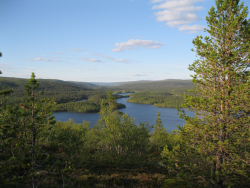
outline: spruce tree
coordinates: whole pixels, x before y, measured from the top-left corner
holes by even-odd
[[[250,184],[250,118],[249,116],[250,112],[250,83],[249,79],[250,74],[248,69],[250,56],[250,20],[247,20],[248,10],[244,7],[243,3],[239,4],[239,0],[216,0],[217,11],[213,6],[210,10],[206,19],[208,24],[206,31],[210,36],[197,36],[193,41],[197,54],[200,58],[189,66],[189,70],[194,71],[193,82],[195,85],[193,92],[197,94],[195,97],[185,95],[186,104],[182,106],[195,112],[196,116],[192,117],[187,116],[184,111],[179,115],[186,120],[186,124],[180,130],[180,144],[170,152],[166,147],[162,155],[169,161],[169,170],[175,173],[176,177],[181,181],[185,180],[190,184],[195,184],[197,188],[199,186],[224,188],[225,187],[248,187]]]

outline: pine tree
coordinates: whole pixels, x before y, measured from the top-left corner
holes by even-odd
[[[54,116],[50,116],[52,115],[53,102],[49,102],[44,99],[37,101],[35,91],[38,88],[39,84],[36,80],[33,72],[28,84],[26,84],[26,89],[28,97],[29,97],[28,102],[21,103],[18,105],[7,105],[5,110],[0,111],[0,122],[1,126],[0,133],[0,141],[2,148],[0,164],[0,170],[2,173],[0,179],[0,186],[3,187],[17,186],[22,187],[35,187],[44,180],[46,176],[40,174],[46,169],[46,165],[48,165],[49,153],[45,146],[47,141],[49,131],[51,127],[55,122]]]
[[[239,0],[216,0],[217,11],[213,6],[210,10],[206,19],[208,24],[208,28],[204,30],[211,36],[197,36],[193,41],[197,55],[201,57],[188,67],[196,73],[193,76],[193,82],[196,86],[193,92],[199,95],[193,97],[185,95],[186,104],[182,106],[196,112],[196,117],[189,117],[183,112],[179,115],[186,120],[186,124],[180,130],[180,144],[171,152],[166,148],[162,155],[169,160],[169,169],[176,174],[179,180],[190,180],[186,182],[207,187],[248,187],[250,183],[250,115],[250,83],[249,79],[250,74],[248,69],[250,56],[250,20],[246,19],[248,14],[247,7],[244,7],[243,3],[239,4]]]
[[[52,115],[52,104],[47,103],[45,99],[38,102],[35,99],[36,95],[35,94],[35,90],[37,90],[39,86],[39,84],[35,78],[35,74],[33,72],[30,79],[29,78],[29,83],[25,84],[27,96],[29,97],[29,104],[25,105],[21,105],[19,106],[25,110],[28,110],[28,119],[26,119],[26,127],[28,131],[29,135],[27,138],[27,143],[30,147],[31,159],[31,165],[32,167],[30,171],[32,175],[32,187],[35,188],[37,180],[36,182],[35,174],[39,173],[46,168],[44,164],[46,160],[46,158],[50,155],[46,152],[43,152],[41,148],[41,144],[45,144],[46,138],[45,133],[44,135],[45,130],[49,130],[50,128],[55,122],[54,116],[50,116]],[[41,94],[43,93],[38,93]]]

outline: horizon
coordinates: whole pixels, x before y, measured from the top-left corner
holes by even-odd
[[[104,83],[102,84],[106,83],[108,84],[117,83],[121,83],[136,82],[153,82],[162,81],[173,80],[177,80],[190,81],[193,79],[172,79],[156,80],[143,80],[129,81],[113,82],[100,82],[102,81],[98,82],[85,82],[81,81],[69,80],[56,79],[42,78],[35,78],[38,80],[57,80],[67,82],[77,82],[82,83],[80,82],[87,83]],[[0,78],[12,78],[21,79],[25,79],[29,80],[31,78],[27,78],[13,77],[9,77],[3,76]]]
[[[1,1],[0,12],[0,21],[3,29],[0,36],[2,57],[0,59],[0,68],[3,77],[30,78],[31,72],[35,73],[38,78],[47,79],[56,79],[68,81],[87,82],[124,82],[145,80],[156,81],[171,79],[191,80],[194,73],[188,70],[188,66],[197,59],[195,52],[191,52],[192,40],[198,35],[207,35],[203,30],[207,26],[206,17],[211,7],[215,5],[215,0],[127,0],[115,1],[109,0],[105,1],[95,0],[89,1],[45,0],[41,1],[25,0]],[[244,6],[250,6],[250,1],[243,0]]]

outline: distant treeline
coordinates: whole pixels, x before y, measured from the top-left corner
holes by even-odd
[[[193,85],[192,80],[163,80],[161,81],[143,81],[131,82],[123,83],[117,86],[110,87],[108,88],[112,90],[129,91],[164,91],[168,90],[169,92],[172,91],[178,90],[179,91],[184,91],[193,87],[194,87],[194,83]]]
[[[64,103],[56,105],[56,110],[54,111],[58,112],[57,111],[61,112],[65,111],[70,112],[74,112],[91,113],[95,113],[100,111],[100,103],[96,102],[86,101],[82,101],[80,102],[76,102]],[[118,103],[117,106],[118,109],[125,108],[126,106],[124,104]]]
[[[157,107],[167,107],[172,108],[177,107],[181,107],[181,104],[185,102],[184,100],[184,96],[177,96],[173,94],[169,93],[161,92],[139,92],[134,94],[133,95],[132,93],[131,98],[127,99],[127,102],[137,103],[144,104],[151,104]]]

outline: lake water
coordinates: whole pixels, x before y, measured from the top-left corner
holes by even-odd
[[[137,125],[140,121],[145,122],[145,121],[149,122],[149,125],[153,125],[155,123],[157,116],[158,110],[161,114],[160,119],[161,117],[162,123],[164,127],[168,132],[172,132],[172,130],[178,129],[176,125],[178,125],[182,127],[185,122],[183,119],[180,119],[176,109],[174,108],[162,108],[156,107],[152,105],[142,104],[138,104],[126,102],[127,98],[121,98],[116,100],[118,103],[122,103],[126,105],[126,108],[118,110],[124,113],[127,113],[130,117],[135,118],[135,122]],[[55,117],[57,121],[69,121],[67,120],[72,119],[77,123],[82,123],[84,119],[85,120],[91,122],[91,126],[93,126],[99,118],[99,114],[95,113],[86,113],[66,112],[57,112],[53,114]],[[194,113],[193,112],[187,111],[185,110],[186,114],[193,117]],[[123,94],[121,95],[125,95],[127,94]]]

